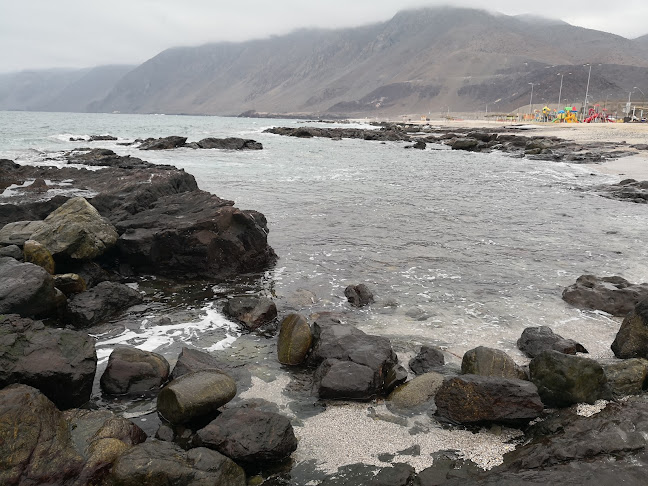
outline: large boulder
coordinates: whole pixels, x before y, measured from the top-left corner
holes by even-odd
[[[648,299],[645,299],[636,305],[632,313],[625,317],[617,334],[611,346],[611,348],[617,358],[627,359],[628,358],[648,358]]]
[[[31,235],[41,229],[43,222],[41,221],[18,221],[14,222],[8,223],[0,229],[0,245],[12,245],[23,246],[25,242],[30,239]]]
[[[285,416],[272,412],[267,412],[251,408],[226,409],[215,419],[197,432],[196,439],[197,444],[216,450],[238,462],[250,464],[260,464],[281,461],[287,458],[298,447],[291,423]]]
[[[466,352],[462,359],[461,368],[462,374],[470,374],[515,379],[526,379],[526,374],[523,369],[514,362],[514,360],[503,351],[482,346],[480,346]]]
[[[391,346],[389,339],[379,336],[369,335],[351,325],[343,324],[331,316],[322,316],[315,321],[313,325],[314,344],[309,359],[310,365],[318,365],[326,360],[335,360],[352,362],[370,369],[373,373],[372,385],[373,389],[367,391],[371,396],[383,394],[385,380],[391,370],[397,363],[397,358]],[[348,372],[349,366],[344,367],[334,361],[332,361],[317,373],[320,378],[326,376],[332,367],[335,373],[332,377],[341,376]],[[364,368],[353,368],[363,372],[363,377],[365,372]],[[333,392],[329,389],[326,394]],[[346,393],[345,387],[342,391]]]
[[[613,394],[617,396],[637,395],[643,393],[647,387],[648,373],[648,360],[641,358],[632,358],[620,360],[608,360],[600,362],[604,371]]]
[[[578,352],[587,353],[587,350],[579,343],[571,339],[566,339],[559,335],[554,333],[552,329],[547,326],[525,328],[517,343],[517,347],[530,358],[532,358],[547,350],[552,350],[567,354],[574,355]]]
[[[577,279],[576,283],[564,289],[562,297],[565,301],[581,309],[587,309],[600,310],[616,316],[624,316],[633,310],[634,306],[641,300],[648,298],[648,283],[632,284],[622,277],[616,276],[600,278],[592,275],[583,275]]]
[[[216,149],[239,150],[259,150],[263,149],[262,144],[253,140],[230,137],[222,139],[214,138],[206,138],[197,142],[197,146],[202,149]]]
[[[550,407],[565,407],[577,403],[593,403],[599,399],[612,399],[611,391],[608,385],[607,378],[601,365],[594,360],[584,357],[568,355],[555,351],[545,351],[531,360],[529,367],[531,380],[536,386],[544,404]]]
[[[495,377],[472,375],[462,375],[445,381],[437,392],[435,398],[438,415],[460,423],[498,422],[509,423],[523,423],[538,417],[542,412],[544,407],[539,395],[536,386],[528,381]]]
[[[273,321],[277,316],[277,310],[276,306],[272,300],[268,298],[256,295],[239,295],[228,299],[223,309],[225,314],[242,323],[248,330],[254,330]]]
[[[208,370],[190,372],[174,380],[165,386],[160,392],[157,398],[157,408],[159,413],[168,421],[174,424],[183,424],[215,414],[218,408],[224,405],[235,397],[237,390],[236,384],[233,379],[226,374],[216,370]]]
[[[50,400],[37,390],[27,385],[10,385],[0,391],[0,485],[46,485],[68,486],[76,485],[85,460],[75,449],[70,434],[70,429],[62,414]]]
[[[156,391],[167,381],[170,370],[170,365],[164,357],[155,353],[124,346],[114,349],[110,355],[107,366],[100,380],[101,389],[105,393],[111,395],[135,394],[150,391]]]
[[[293,366],[301,364],[304,361],[312,343],[312,332],[306,318],[298,314],[290,314],[281,322],[277,346],[278,359],[281,364]]]
[[[88,327],[104,322],[119,312],[130,306],[142,302],[142,297],[139,292],[125,285],[113,282],[105,281],[100,283],[94,287],[84,292],[75,295],[69,300],[66,315],[72,325],[83,328]]]
[[[0,314],[16,313],[25,316],[46,316],[54,313],[57,308],[57,294],[52,277],[46,270],[39,266],[29,263],[21,263],[10,257],[2,257],[0,261]]]
[[[122,220],[115,223],[121,236],[117,244],[122,262],[131,266],[134,271],[166,275],[173,277],[221,277],[259,271],[276,262],[276,255],[267,242],[268,229],[265,217],[256,211],[243,211],[232,206],[233,202],[224,200],[203,191],[194,191],[186,193],[169,195],[158,198],[145,209],[135,214],[124,215]]]
[[[440,367],[445,364],[445,358],[443,353],[438,347],[423,345],[416,356],[409,361],[409,367],[414,374],[419,375],[427,373]]]
[[[42,322],[20,317],[16,315],[0,316],[0,388],[15,383],[22,383],[38,389],[61,409],[79,407],[90,400],[97,362],[95,348],[95,340],[87,334],[73,330],[45,328]]]
[[[388,406],[400,410],[411,410],[415,411],[422,407],[432,408],[431,402],[433,401],[436,394],[444,381],[444,377],[440,374],[432,371],[420,375],[396,388],[388,397]]]
[[[113,225],[99,214],[99,212],[82,197],[77,197],[69,200],[45,218],[41,229],[32,234],[30,239],[37,241],[46,247],[56,259],[60,254],[73,259],[84,260],[91,260],[101,255],[116,243],[118,235]]]
[[[132,448],[118,458],[112,469],[109,483],[118,486],[157,486],[162,485],[185,486],[201,486],[212,485],[243,486],[247,485],[244,470],[230,459],[215,451],[201,447],[195,448],[185,452],[178,446],[169,442],[155,441],[147,441]]]
[[[167,136],[169,137],[157,138],[159,139],[149,138],[143,141],[139,146],[139,150],[166,150],[173,149],[184,146],[188,137],[174,136]]]
[[[370,367],[350,361],[344,361],[336,359],[327,359],[321,363],[316,372],[314,381],[319,397],[323,399],[344,399],[367,400],[372,399],[382,391],[381,384],[376,382],[376,374]]]

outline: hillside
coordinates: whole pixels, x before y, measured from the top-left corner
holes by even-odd
[[[512,17],[473,9],[442,7],[400,12],[388,21],[363,27],[335,30],[303,30],[287,35],[239,43],[223,43],[168,49],[137,67],[118,76],[96,76],[102,83],[86,83],[78,77],[69,81],[68,89],[57,87],[57,96],[44,100],[35,95],[36,102],[23,102],[23,106],[46,106],[52,109],[72,108],[79,111],[206,114],[233,115],[248,111],[331,116],[384,116],[445,111],[483,111],[488,103],[490,110],[507,111],[528,103],[532,82],[536,103],[557,103],[561,73],[565,73],[561,100],[575,104],[583,101],[589,66],[583,64],[592,63],[590,101],[623,100],[634,85],[648,92],[648,39],[630,40],[620,36],[573,26],[564,22],[525,15]],[[81,91],[74,83],[79,82],[84,86],[97,86],[93,93]],[[2,103],[3,81],[0,77],[0,108],[7,105]],[[76,101],[74,93],[84,93]]]

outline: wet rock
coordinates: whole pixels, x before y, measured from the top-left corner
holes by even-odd
[[[83,292],[87,290],[85,280],[78,275],[73,273],[67,273],[53,276],[55,287],[68,297]]]
[[[262,144],[254,140],[229,137],[229,138],[220,139],[216,138],[206,138],[197,142],[198,147],[202,149],[216,149],[239,150],[259,150],[263,149]]]
[[[444,380],[444,376],[434,372],[429,372],[420,375],[398,387],[388,397],[388,406],[396,408],[398,410],[411,410],[415,411],[423,407],[431,407],[431,403]]]
[[[122,486],[156,486],[163,485],[193,486],[212,485],[245,486],[246,480],[244,471],[230,459],[215,451],[200,447],[185,452],[178,446],[169,442],[153,441],[148,441],[132,448],[118,458],[112,470],[110,478],[111,484]]]
[[[641,300],[648,297],[648,283],[632,284],[622,277],[614,276],[601,278],[591,275],[583,275],[577,279],[576,283],[566,288],[563,292],[563,299],[570,304],[582,309],[600,310],[616,316],[624,316],[633,310],[635,305]]]
[[[422,140],[419,140],[412,145],[408,145],[403,148],[407,149],[414,148],[414,149],[425,150],[427,145],[425,144],[427,143]]]
[[[358,463],[340,467],[337,472],[326,478],[318,485],[323,486],[418,486],[418,482],[414,468],[407,464],[401,463],[397,463],[387,467],[380,468],[375,466]]]
[[[243,211],[233,207],[231,202],[202,191],[184,193],[161,197],[136,214],[124,215],[124,219],[115,224],[121,235],[117,243],[121,260],[131,266],[135,271],[184,278],[202,276],[211,277],[222,277],[263,270],[276,261],[276,255],[267,242],[268,227],[265,217],[256,211]]]
[[[228,375],[236,381],[237,386],[250,386],[251,382],[251,374],[247,369],[246,364],[239,364],[221,359],[210,354],[193,348],[183,347],[171,374],[171,381],[192,372],[207,370],[214,370]]]
[[[72,152],[68,155],[68,164],[79,164],[97,167],[109,167],[127,169],[142,169],[149,168],[154,165],[141,159],[129,155],[123,156],[117,155],[114,151],[107,149],[87,149],[83,150],[79,149]]]
[[[474,484],[471,480],[482,470],[472,461],[463,459],[454,451],[440,451],[431,454],[433,461],[433,465],[421,471],[418,475],[419,486],[435,486],[455,484],[458,485],[470,485]]]
[[[541,326],[539,327],[530,327],[525,329],[517,342],[517,347],[529,357],[533,358],[546,350],[552,350],[567,354],[574,355],[578,352],[587,353],[587,350],[579,343],[571,339],[566,339],[561,336],[554,333],[552,329],[547,326]]]
[[[41,221],[19,221],[5,224],[0,231],[0,244],[5,245],[12,245],[23,246],[25,242],[30,239],[31,235],[41,229],[43,222]]]
[[[8,314],[15,313],[24,316],[46,316],[55,313],[57,309],[57,298],[53,278],[42,267],[29,263],[21,263],[12,258],[4,257],[0,259],[0,314]]]
[[[481,144],[482,143],[478,140],[470,138],[459,138],[450,144],[452,150],[478,151]]]
[[[125,285],[112,282],[102,282],[92,288],[71,298],[68,303],[67,317],[74,326],[79,327],[89,327],[107,320],[114,315],[130,306],[141,302],[142,298],[139,292]]]
[[[600,190],[602,196],[614,199],[630,202],[644,204],[648,203],[648,181],[637,181],[633,179],[627,179],[615,184],[601,187]]]
[[[500,422],[509,423],[524,423],[538,417],[542,412],[544,407],[535,385],[527,381],[514,379],[474,375],[461,375],[444,382],[436,393],[435,400],[437,407],[437,414],[458,423]]]
[[[531,381],[536,385],[543,403],[549,407],[565,407],[577,403],[593,403],[599,399],[611,399],[611,393],[606,376],[600,364],[592,359],[564,354],[557,351],[545,351],[531,360],[529,365]]]
[[[277,316],[277,310],[276,306],[272,300],[268,298],[255,295],[240,295],[228,299],[223,309],[224,313],[242,323],[247,329],[254,330],[273,321]]]
[[[60,408],[64,409],[81,406],[90,400],[97,361],[94,339],[85,333],[64,329],[45,328],[42,322],[19,317],[15,315],[0,316],[0,388],[15,383],[22,383],[38,389]]]
[[[646,383],[648,376],[648,360],[640,358],[631,358],[622,360],[609,360],[601,363],[602,366],[613,394],[616,396],[637,395],[643,393],[646,387]]]
[[[9,245],[4,247],[0,247],[0,258],[4,257],[8,257],[13,258],[19,261],[23,261],[23,251],[19,246],[15,245]]]
[[[461,365],[462,374],[469,374],[516,379],[526,379],[526,375],[523,369],[516,364],[513,359],[504,352],[499,350],[482,346],[480,346],[466,352],[463,357]]]
[[[237,389],[236,384],[232,378],[221,372],[214,370],[204,370],[186,374],[174,380],[165,386],[160,392],[157,399],[157,405],[158,411],[165,419],[174,424],[181,424],[190,422],[196,419],[215,414],[218,408],[229,402],[236,395]]]
[[[290,421],[284,416],[277,413],[262,411],[250,408],[226,409],[215,419],[197,433],[197,444],[214,449],[238,462],[251,464],[260,463],[277,462],[288,458],[297,447],[297,442]]]
[[[315,374],[314,380],[318,396],[324,399],[343,399],[366,400],[373,398],[381,392],[381,384],[377,383],[375,374],[373,370],[367,366],[355,363],[351,361],[345,361],[334,359],[328,359],[321,363]]]
[[[445,361],[443,353],[440,349],[433,346],[422,346],[418,354],[408,362],[409,367],[416,375],[420,375],[426,373],[444,365]]]
[[[53,275],[55,272],[55,263],[52,255],[46,247],[40,243],[34,240],[26,240],[23,248],[24,256],[24,261],[28,263],[32,263],[45,269],[49,274]]]
[[[118,235],[113,226],[99,214],[97,210],[81,197],[77,197],[69,200],[45,218],[42,228],[31,235],[31,239],[37,241],[46,247],[55,257],[62,255],[74,259],[89,260],[101,255],[117,241]]]
[[[390,369],[385,378],[383,386],[383,391],[385,394],[389,394],[397,387],[404,383],[407,379],[409,375],[407,370],[400,364],[396,364]]]
[[[645,299],[636,305],[633,311],[624,319],[618,332],[611,346],[611,348],[617,358],[627,359],[628,358],[648,358],[648,299]]]
[[[26,385],[10,385],[0,391],[0,467],[0,485],[27,485],[54,484],[62,486],[74,485],[83,467],[84,459],[75,449],[71,440],[69,428],[62,414],[51,401],[36,389]]]
[[[101,389],[105,394],[114,395],[133,394],[157,390],[168,379],[170,368],[169,364],[165,358],[158,354],[129,347],[117,347],[111,353],[105,370],[100,380]]]
[[[168,150],[173,149],[184,146],[188,137],[172,136],[161,138],[156,139],[152,138],[148,138],[141,143],[138,148],[141,150]]]
[[[75,262],[71,265],[66,265],[66,269],[68,273],[77,274],[85,282],[86,290],[95,286],[102,282],[111,280],[109,273],[94,262]]]
[[[306,318],[298,314],[289,314],[281,323],[277,346],[278,361],[285,365],[293,366],[301,364],[305,359],[307,354],[310,349],[313,339],[311,330]]]
[[[365,284],[360,284],[358,285],[350,285],[346,287],[344,292],[347,299],[349,303],[353,306],[358,307],[362,307],[374,302],[374,298],[373,294]]]

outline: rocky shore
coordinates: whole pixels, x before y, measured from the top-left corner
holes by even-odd
[[[516,345],[531,361],[523,367],[501,350],[480,346],[463,354],[460,367],[448,363],[446,352],[431,345],[409,350],[413,358],[402,363],[389,338],[368,334],[349,323],[351,316],[374,303],[372,290],[362,283],[345,288],[346,312],[307,314],[277,307],[270,295],[229,292],[222,310],[248,337],[264,340],[270,365],[291,377],[287,389],[296,399],[290,414],[269,394],[260,398],[248,392],[255,379],[244,359],[232,359],[233,350],[206,352],[186,346],[172,363],[160,354],[130,346],[114,347],[102,372],[98,373],[96,343],[91,330],[110,327],[112,321],[157,298],[136,290],[135,279],[142,277],[227,284],[228,279],[245,274],[258,275],[278,259],[267,241],[268,225],[262,213],[237,209],[232,202],[198,189],[194,177],[171,166],[162,166],[102,149],[82,149],[65,154],[67,162],[91,168],[21,166],[7,159],[0,162],[0,319],[0,484],[120,485],[173,484],[271,485],[304,484],[340,485],[549,484],[567,480],[575,484],[636,483],[644,477],[647,464],[648,284],[633,284],[620,277],[581,276],[562,296],[575,307],[602,311],[625,318],[611,347],[616,359],[594,360],[580,343],[545,326],[527,327]],[[388,422],[420,440],[417,446],[390,454],[389,437],[371,437],[376,463],[348,465],[330,472],[307,462],[290,463],[304,444],[318,442],[318,429],[305,426],[306,417],[328,417],[338,403],[370,403],[369,422]],[[421,452],[431,431],[408,420],[422,413],[440,429],[500,436],[504,460],[472,461],[447,447],[436,447],[418,468]],[[422,135],[451,145],[477,142],[474,149],[507,151],[528,156],[565,157],[576,148],[558,140],[465,132],[462,136]],[[91,398],[94,383],[105,401],[140,396],[154,411],[145,429]],[[404,141],[425,148],[420,134],[395,128],[367,131],[344,128],[320,130],[329,135]],[[320,449],[322,455],[345,454],[343,430],[336,450]],[[619,156],[616,147],[597,146],[600,157]],[[327,136],[311,129],[298,128],[291,136]]]

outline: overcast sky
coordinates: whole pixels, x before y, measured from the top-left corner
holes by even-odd
[[[431,0],[336,0],[317,1],[297,0],[115,0],[107,1],[79,0],[0,0],[0,72],[57,67],[88,67],[107,64],[139,64],[167,48],[182,45],[198,45],[209,42],[227,40],[238,41],[286,33],[299,27],[347,27],[387,20],[400,10],[407,8],[448,4],[482,8],[511,15],[531,13],[564,20],[572,24],[618,34],[630,38],[648,34],[648,0],[537,0],[463,0],[454,2]]]

